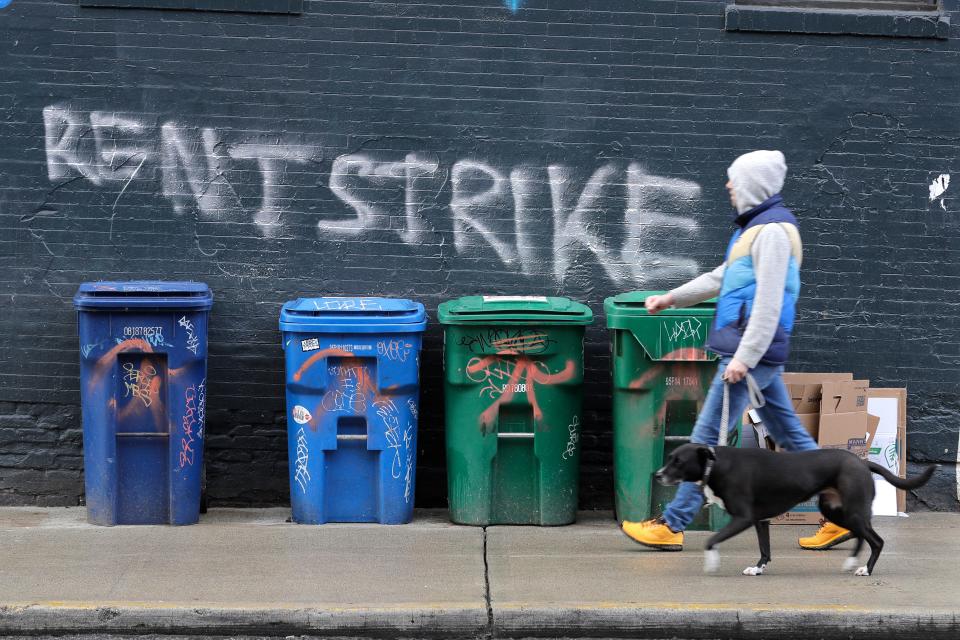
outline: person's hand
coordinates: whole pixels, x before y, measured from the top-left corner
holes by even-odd
[[[672,294],[668,293],[663,295],[657,295],[646,298],[645,303],[645,307],[648,312],[652,314],[656,314],[660,311],[670,308],[674,305]]]
[[[726,368],[723,375],[723,380],[731,384],[739,383],[746,375],[748,371],[748,367],[742,362],[733,357]]]

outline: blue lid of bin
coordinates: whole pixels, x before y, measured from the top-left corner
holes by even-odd
[[[168,308],[210,310],[214,298],[207,284],[189,281],[102,281],[82,283],[73,299],[75,307],[79,310],[100,309],[147,309]]]
[[[404,299],[373,297],[319,297],[315,298],[299,298],[283,304],[280,316],[280,330],[285,331],[320,333],[335,333],[354,332],[363,333],[386,332],[414,332],[424,330],[426,325],[426,312],[422,303]]]

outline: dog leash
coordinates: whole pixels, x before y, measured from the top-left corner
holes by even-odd
[[[720,428],[717,445],[722,447],[727,445],[727,440],[729,420],[729,391],[730,383],[724,381],[722,406]],[[749,403],[754,409],[764,407],[765,401],[762,391],[750,373],[746,373],[745,379],[748,390]]]
[[[722,403],[720,428],[717,445],[724,448],[727,444],[727,440],[729,420],[729,393],[730,383],[724,381]],[[747,385],[749,405],[755,408],[759,408],[765,406],[765,399],[759,386],[749,372],[745,375],[745,381]],[[716,457],[715,449],[711,445],[709,449],[711,454],[707,460],[703,476],[698,484],[706,487],[713,469]],[[714,503],[717,499],[706,489],[708,503]]]

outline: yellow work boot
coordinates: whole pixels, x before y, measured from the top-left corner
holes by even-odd
[[[828,521],[824,520],[820,528],[814,536],[799,538],[798,542],[801,548],[812,550],[825,550],[844,542],[854,537],[850,531]]]
[[[641,522],[622,521],[621,530],[634,541],[642,545],[652,548],[665,551],[681,551],[683,547],[683,532],[673,532],[661,517]]]

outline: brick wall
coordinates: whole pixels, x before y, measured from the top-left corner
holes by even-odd
[[[601,300],[623,290],[668,287],[718,263],[730,228],[724,169],[737,154],[756,148],[782,148],[791,168],[784,195],[801,219],[806,252],[805,285],[793,355],[794,370],[849,370],[879,386],[908,386],[910,461],[944,463],[913,508],[958,509],[955,469],[960,418],[960,199],[929,199],[931,181],[958,169],[960,61],[955,27],[949,39],[725,31],[725,1],[671,0],[394,2],[305,0],[302,14],[94,8],[69,0],[16,0],[0,13],[0,337],[0,504],[76,504],[82,493],[76,322],[70,299],[81,281],[100,279],[196,279],[209,283],[216,296],[210,327],[207,452],[210,501],[217,505],[269,505],[288,500],[282,360],[276,321],[282,302],[301,295],[378,294],[420,299],[431,312],[423,360],[418,505],[442,506],[445,494],[438,302],[471,293],[563,295],[587,302],[599,316],[588,334],[581,505],[608,509],[612,496],[609,360]],[[948,17],[960,18],[956,0],[945,0]]]

